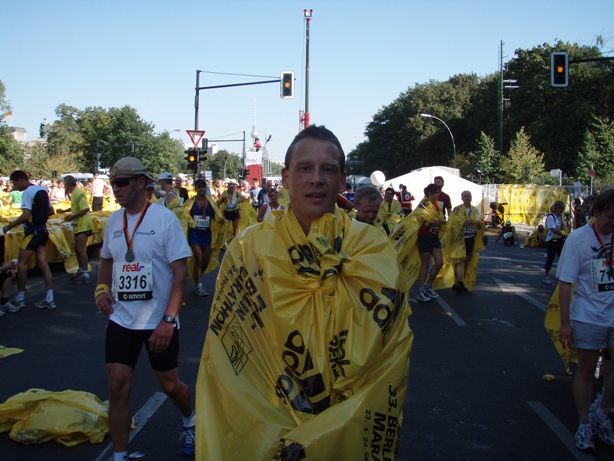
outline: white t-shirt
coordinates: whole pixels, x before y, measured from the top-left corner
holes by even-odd
[[[103,247],[101,253],[102,258],[113,259],[114,267],[114,275],[111,293],[118,301],[113,306],[114,312],[109,319],[126,328],[138,330],[155,329],[164,315],[168,302],[173,281],[173,273],[169,263],[192,255],[180,223],[174,213],[159,205],[152,203],[133,237],[133,250],[135,258],[132,262],[126,262],[127,243],[124,236],[123,223],[124,209],[118,210],[109,216],[105,230]],[[118,297],[139,285],[148,295],[142,300],[121,301]],[[140,214],[132,215],[127,214],[128,235],[131,236]],[[121,284],[126,283],[127,290],[122,290]],[[134,293],[138,300],[139,293],[137,289]]]
[[[563,225],[562,216],[558,217],[552,213],[547,215],[546,223],[546,227],[548,230],[546,241],[550,241],[554,238],[561,238],[561,236],[553,233],[551,229],[556,228],[560,230]]]
[[[102,197],[104,192],[104,182],[102,179],[98,178],[99,179],[94,179],[92,189],[92,196],[95,197]]]
[[[585,225],[573,231],[566,240],[557,267],[557,277],[562,281],[575,284],[570,310],[570,319],[596,325],[614,327],[614,284],[614,277],[607,274],[609,270],[608,261],[611,257],[611,235],[600,235],[606,247],[605,251],[595,234],[592,225]]]

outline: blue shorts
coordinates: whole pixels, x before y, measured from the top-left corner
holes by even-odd
[[[614,327],[610,327],[585,323],[580,321],[572,320],[570,322],[572,326],[574,334],[574,341],[573,346],[579,349],[592,350],[597,350],[609,348],[614,348]]]
[[[205,248],[211,246],[212,240],[212,235],[210,229],[202,230],[191,228],[188,231],[188,244],[197,246]]]

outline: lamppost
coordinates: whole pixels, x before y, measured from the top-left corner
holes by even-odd
[[[441,119],[435,116],[429,114],[423,113],[419,115],[423,117],[433,118],[441,122],[447,129],[451,137],[453,145],[454,163],[454,168],[456,168],[456,150],[454,138],[450,129],[446,123]]]

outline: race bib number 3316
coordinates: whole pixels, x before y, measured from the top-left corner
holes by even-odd
[[[136,262],[131,263],[123,262],[116,262],[113,266],[113,289],[115,298],[119,301],[138,301],[149,300],[153,298],[153,283],[152,266],[151,262],[146,263]]]

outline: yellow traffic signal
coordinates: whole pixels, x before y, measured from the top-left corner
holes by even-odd
[[[569,83],[569,58],[567,52],[552,52],[551,55],[551,87],[567,87]]]
[[[288,99],[294,97],[294,71],[282,71],[280,78],[281,86],[280,91],[280,95],[282,99]]]

